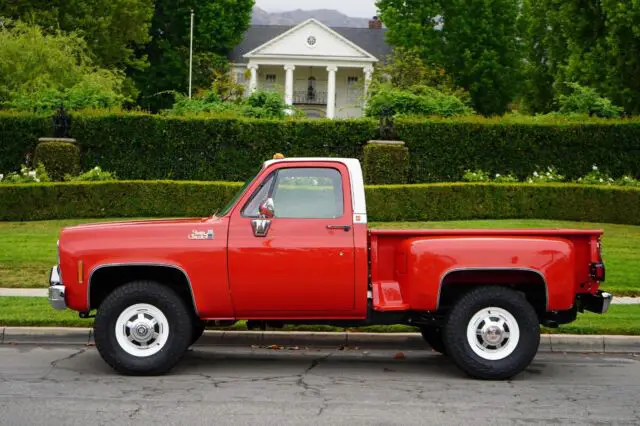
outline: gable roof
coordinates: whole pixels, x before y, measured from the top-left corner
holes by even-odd
[[[343,27],[328,27],[332,30],[375,57],[380,61],[384,61],[392,52],[391,46],[387,44],[385,39],[386,29],[353,28]],[[252,25],[245,34],[242,42],[235,47],[231,53],[229,58],[232,63],[247,63],[248,59],[242,56],[267,43],[271,40],[298,26],[268,25]]]

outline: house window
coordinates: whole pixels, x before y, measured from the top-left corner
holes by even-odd
[[[316,78],[312,76],[313,77],[309,77],[308,81],[307,96],[307,100],[311,102],[315,101],[316,97]]]
[[[265,84],[264,89],[267,90],[271,90],[275,89],[276,81],[276,75],[274,74],[266,74],[265,80]]]
[[[240,84],[244,84],[246,83],[245,72],[239,71],[240,72],[236,72],[236,83]]]
[[[350,104],[354,104],[359,103],[360,99],[361,93],[360,89],[358,85],[359,80],[357,76],[348,76],[347,79],[347,102]]]

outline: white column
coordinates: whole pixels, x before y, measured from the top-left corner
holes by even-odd
[[[339,67],[335,66],[327,66],[328,76],[328,83],[327,100],[326,117],[330,119],[335,118],[336,92],[336,73]]]
[[[286,74],[285,85],[285,103],[290,106],[293,105],[293,100],[294,78],[294,74],[295,66],[289,64],[284,66]]]
[[[250,93],[254,93],[257,89],[257,71],[259,67],[257,64],[249,64],[248,67],[250,71],[250,76],[249,91]]]
[[[373,70],[373,66],[368,66],[363,68],[364,78],[364,82],[363,103],[363,112],[366,107],[369,87],[372,79]]]

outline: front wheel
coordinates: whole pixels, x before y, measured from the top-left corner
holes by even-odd
[[[94,331],[96,346],[103,359],[118,372],[129,375],[155,375],[164,374],[177,364],[184,354],[193,336],[192,314],[183,300],[170,288],[154,282],[144,281],[137,281],[119,287],[107,296],[99,308],[95,320]]]
[[[540,337],[539,321],[535,310],[523,295],[513,290],[500,287],[482,287],[473,290],[462,297],[451,310],[447,319],[443,335],[445,346],[449,355],[460,368],[472,377],[487,380],[501,380],[510,378],[518,374],[530,364],[537,353]]]

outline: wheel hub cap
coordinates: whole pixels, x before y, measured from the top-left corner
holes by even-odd
[[[518,324],[515,318],[510,312],[505,309],[497,307],[489,307],[480,310],[473,315],[468,324],[467,329],[467,340],[472,350],[479,356],[484,359],[493,361],[503,359],[510,355],[514,351],[518,344],[520,336],[520,332]]]
[[[145,357],[153,355],[162,349],[168,340],[169,332],[169,326],[168,321],[163,312],[153,305],[143,303],[131,306],[123,311],[117,319],[115,328],[116,338],[122,349],[132,355],[139,357]]]
[[[485,326],[482,332],[482,336],[483,340],[493,345],[500,343],[503,339],[504,330],[499,327],[495,325],[491,325],[487,327]]]

